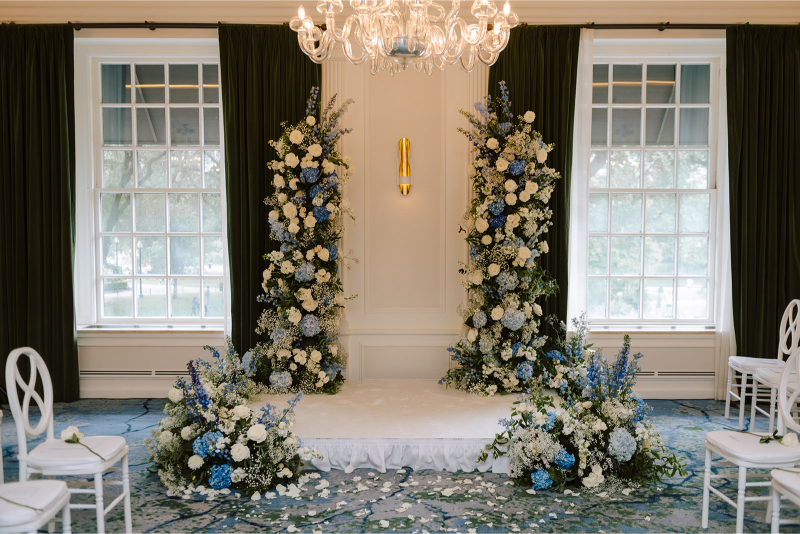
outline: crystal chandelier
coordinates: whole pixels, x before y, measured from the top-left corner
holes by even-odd
[[[346,57],[355,65],[369,61],[372,74],[388,69],[393,75],[413,65],[415,70],[431,75],[434,68],[441,70],[459,61],[463,70],[471,71],[474,67],[476,59],[491,66],[508,43],[511,28],[518,24],[518,16],[511,10],[508,0],[500,12],[493,0],[474,0],[471,11],[478,22],[468,25],[458,14],[461,0],[453,0],[450,12],[431,0],[349,0],[355,12],[346,18],[342,27],[337,29],[335,18],[343,9],[342,0],[318,0],[316,9],[325,16],[324,30],[316,26],[301,6],[290,22],[291,29],[297,32],[301,49],[316,63],[321,63],[330,57],[337,42],[341,43]]]

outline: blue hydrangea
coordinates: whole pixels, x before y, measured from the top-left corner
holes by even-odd
[[[501,214],[505,207],[505,201],[500,197],[498,196],[489,204],[488,209],[492,214],[497,215]]]
[[[551,350],[545,354],[546,357],[553,360],[560,362],[566,362],[567,360],[565,356],[560,352],[556,350]]]
[[[303,317],[300,322],[299,325],[304,336],[308,337],[312,337],[318,334],[321,330],[319,322],[316,316],[309,314]]]
[[[490,226],[493,228],[496,228],[504,226],[506,221],[506,215],[498,215],[496,216],[490,217],[488,221]]]
[[[288,371],[276,371],[271,372],[269,379],[270,384],[274,387],[278,389],[285,389],[291,386],[293,381],[291,375]]]
[[[246,351],[241,360],[241,365],[242,369],[247,376],[250,377],[255,373],[256,367],[256,362],[253,356],[251,351]]]
[[[314,216],[318,223],[325,222],[329,217],[330,213],[325,206],[315,206],[312,211]]]
[[[502,325],[510,330],[515,331],[522,327],[525,322],[525,316],[523,312],[519,310],[512,311],[506,311],[503,316],[501,320]]]
[[[319,184],[317,184],[310,190],[309,195],[312,199],[319,195],[322,195],[323,200],[327,200],[326,188]]]
[[[516,357],[519,350],[523,345],[522,343],[517,342],[512,345],[512,356],[515,357]]]
[[[305,262],[296,270],[295,275],[295,279],[299,282],[307,282],[315,279],[315,269],[312,263]]]
[[[209,483],[212,488],[218,490],[230,487],[233,468],[228,464],[224,464],[220,465],[213,465],[210,470],[211,475]]]
[[[333,188],[337,188],[340,182],[337,172],[336,174],[335,172],[328,175],[327,180],[329,185]]]
[[[547,420],[545,424],[545,430],[549,432],[549,431],[553,429],[555,425],[557,417],[555,412],[553,411],[548,411],[547,416]]]
[[[328,249],[329,253],[329,261],[334,261],[337,259],[338,255],[338,248],[333,244],[327,244],[323,246]]]
[[[479,329],[486,325],[487,321],[487,317],[485,313],[481,310],[477,310],[472,317],[473,326]]]
[[[523,173],[526,167],[526,161],[517,159],[510,163],[508,170],[510,174],[514,176],[517,176]]]
[[[531,479],[533,486],[535,490],[542,490],[549,489],[552,485],[552,481],[547,471],[543,469],[539,469],[531,474]]]
[[[470,260],[475,261],[477,261],[480,251],[479,247],[478,247],[474,245],[469,245],[469,254]]]
[[[557,466],[561,469],[565,471],[571,468],[575,463],[575,456],[567,452],[563,447],[555,456],[555,462]]]
[[[193,453],[202,458],[205,458],[209,456],[213,456],[216,450],[216,443],[218,439],[223,437],[222,433],[213,431],[214,432],[208,432],[201,436],[195,439],[192,445]]]
[[[482,353],[486,354],[490,353],[494,345],[494,341],[490,338],[482,338],[479,342],[479,348]]]
[[[303,191],[299,191],[291,198],[291,202],[298,206],[298,207],[306,203],[305,195]]]
[[[611,434],[609,438],[608,453],[620,462],[626,462],[630,460],[635,452],[637,446],[635,438],[626,430],[620,427],[615,429]]]
[[[286,329],[282,328],[283,327],[279,327],[272,331],[270,335],[270,339],[273,341],[277,341],[281,339],[286,333]]]
[[[319,169],[311,167],[307,167],[302,169],[301,174],[301,178],[303,182],[308,183],[314,183],[318,181],[319,175]]]
[[[525,381],[533,376],[533,366],[529,362],[525,361],[517,365],[516,372],[516,376],[521,380]]]
[[[512,291],[519,285],[519,280],[517,274],[512,271],[502,271],[496,278],[497,283],[500,288],[505,291]]]

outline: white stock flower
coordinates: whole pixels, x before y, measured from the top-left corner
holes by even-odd
[[[290,167],[294,168],[298,165],[300,161],[298,157],[293,153],[292,154],[291,152],[286,155],[284,159],[286,164]]]
[[[496,167],[498,171],[503,172],[507,170],[509,165],[509,163],[506,159],[502,158],[499,158],[496,163]]]
[[[294,272],[295,268],[291,261],[287,260],[286,260],[282,262],[281,267],[281,273],[284,274],[291,274]]]
[[[188,467],[193,470],[196,470],[203,466],[203,458],[197,455],[192,455],[188,460]]]
[[[273,181],[275,187],[280,188],[285,186],[285,182],[284,178],[280,175],[275,173]]]
[[[512,206],[516,204],[517,200],[517,198],[516,194],[512,192],[513,193],[508,193],[505,197],[505,201],[508,205]]]
[[[504,187],[507,192],[515,192],[518,186],[517,183],[513,180],[509,179],[504,183]]]
[[[289,139],[293,144],[297,144],[301,143],[304,137],[304,135],[298,130],[294,130],[289,134]]]
[[[77,436],[78,440],[83,440],[84,434],[80,432],[76,426],[70,426],[61,432],[61,440],[67,440],[72,439],[73,435]]]
[[[311,212],[304,218],[304,223],[307,228],[312,228],[316,225],[317,221]]]
[[[326,248],[322,248],[317,254],[320,260],[324,261],[328,261],[329,259],[329,250]]]
[[[491,312],[491,317],[493,320],[498,321],[502,318],[504,314],[504,309],[499,306],[494,308]]]
[[[536,154],[537,160],[539,163],[543,163],[546,161],[548,153],[547,152],[545,148],[538,150]]]
[[[286,202],[288,203],[284,204],[282,209],[285,216],[291,219],[297,215],[297,209],[294,203],[290,202]]]
[[[317,145],[316,143],[308,147],[308,152],[311,156],[315,157],[319,157],[322,153],[322,148],[318,143]]]
[[[246,459],[250,457],[250,452],[249,448],[245,445],[241,443],[236,443],[230,448],[231,457],[234,461],[239,462]]]
[[[499,143],[497,139],[495,138],[491,138],[487,141],[486,145],[488,149],[494,150],[498,148],[499,147]]]
[[[316,123],[316,120],[314,116],[307,116],[306,118],[306,122],[308,125],[313,127]]]
[[[300,311],[293,307],[291,307],[288,312],[288,320],[295,325],[299,323],[302,318],[302,314]]]
[[[246,405],[236,405],[232,411],[234,420],[249,418],[251,414],[251,409]]]
[[[478,231],[478,232],[482,233],[486,231],[489,227],[488,221],[484,218],[481,217],[476,220],[475,226]]]
[[[180,402],[184,398],[183,391],[180,389],[174,387],[168,392],[168,397],[171,402],[176,403]]]
[[[493,263],[489,265],[488,270],[488,274],[493,277],[499,274],[500,272],[500,266],[494,263]]]
[[[549,247],[547,243],[547,241],[543,241],[539,243],[539,248],[540,252],[544,253],[548,253],[549,251]]]
[[[468,331],[467,335],[467,339],[471,342],[473,342],[477,339],[478,335],[478,331],[473,328]]]
[[[247,434],[247,438],[258,443],[261,443],[266,440],[267,434],[266,427],[262,424],[255,424],[248,429]]]
[[[484,235],[481,240],[482,244],[487,245],[491,244],[492,242],[492,237],[489,235]]]
[[[532,123],[535,119],[535,113],[531,111],[526,111],[526,112],[523,117],[524,121],[528,123]]]

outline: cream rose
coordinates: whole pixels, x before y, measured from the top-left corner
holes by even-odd
[[[515,193],[509,193],[505,196],[505,200],[506,204],[511,206],[515,205],[517,201],[517,197]]]
[[[469,330],[467,334],[467,338],[470,342],[474,342],[476,340],[478,336],[478,331],[474,328]]]
[[[182,390],[177,388],[173,388],[168,392],[168,397],[171,402],[176,403],[180,402],[184,397]]]
[[[65,441],[73,438],[73,436],[77,436],[78,440],[83,440],[84,434],[80,432],[76,426],[70,426],[61,432],[61,439]]]
[[[486,231],[489,227],[488,221],[484,218],[481,217],[476,220],[475,226],[478,231],[478,232],[482,233]]]
[[[191,426],[187,426],[181,429],[181,438],[187,441],[191,439],[193,434],[193,430]]]
[[[314,116],[310,116],[306,117],[306,122],[308,125],[313,127],[316,123],[316,120]]]
[[[315,311],[318,307],[318,303],[314,300],[310,299],[308,300],[303,301],[302,306],[306,311],[311,312]]]
[[[290,219],[297,215],[297,209],[294,203],[288,202],[284,204],[282,210],[285,216]]]
[[[529,201],[531,197],[529,193],[527,191],[523,190],[519,195],[519,199],[523,202],[527,202]]]
[[[782,444],[788,447],[796,447],[798,444],[798,435],[792,432],[788,432],[781,440]]]
[[[322,148],[320,145],[316,143],[308,147],[308,154],[309,154],[314,157],[319,157],[322,153]]]
[[[543,163],[546,161],[548,153],[545,149],[539,149],[536,154],[537,160],[539,163]]]
[[[518,184],[513,180],[509,179],[504,183],[504,187],[507,192],[513,192],[517,190]]]
[[[246,459],[250,457],[250,452],[249,448],[245,445],[241,443],[236,443],[230,448],[231,457],[234,461],[239,462]]]
[[[498,148],[499,147],[499,143],[497,139],[495,138],[491,138],[487,141],[486,145],[488,149],[494,150]]]
[[[523,246],[519,248],[518,253],[518,257],[526,260],[532,256],[532,254],[531,250],[524,246]]]
[[[525,111],[527,112],[523,115],[523,119],[528,123],[532,123],[535,119],[535,113],[531,111]]]
[[[322,248],[317,254],[320,260],[324,261],[328,261],[330,256],[329,255],[329,250],[326,248]]]
[[[288,319],[291,323],[296,324],[298,324],[302,318],[302,314],[300,311],[293,307],[292,306],[289,310],[288,315]]]
[[[234,420],[249,418],[251,414],[251,409],[246,405],[236,405],[232,411]]]
[[[281,267],[281,273],[284,274],[292,274],[295,270],[294,266],[291,261],[287,260],[286,260],[282,262]]]
[[[481,240],[482,244],[487,245],[491,244],[492,242],[492,237],[489,235],[484,235]]]
[[[483,276],[481,272],[479,271],[473,271],[470,275],[470,282],[474,285],[478,286],[479,284],[480,286],[483,281]]]
[[[507,160],[503,158],[499,158],[496,163],[496,167],[498,171],[503,172],[507,170],[509,165],[508,161]]]
[[[525,191],[529,193],[531,195],[535,194],[538,190],[538,184],[532,181],[527,181]]]
[[[297,190],[297,185],[299,182],[300,181],[296,178],[293,178],[289,181],[289,185],[290,189],[295,190]]]
[[[257,424],[250,427],[247,432],[247,438],[257,443],[261,443],[266,440],[267,434],[266,427],[262,424]]]
[[[317,362],[321,361],[322,355],[318,350],[313,350],[310,355],[310,359],[314,362]]]
[[[273,180],[274,186],[278,188],[284,187],[285,186],[285,182],[284,178],[280,175],[279,174],[275,174]]]
[[[304,138],[304,135],[298,130],[294,130],[289,134],[289,139],[293,144],[297,144],[301,143]]]
[[[203,466],[203,460],[200,456],[196,455],[192,455],[188,460],[188,467],[193,470],[196,470]]]
[[[267,281],[271,279],[271,270],[269,269],[265,269],[262,274],[265,281]]]
[[[491,318],[496,321],[499,321],[504,315],[504,309],[499,306],[494,308],[491,312]]]
[[[286,164],[290,167],[294,168],[298,165],[300,161],[298,157],[293,153],[292,154],[291,152],[286,155],[284,159]]]
[[[535,314],[539,316],[541,316],[543,312],[541,307],[538,303],[534,303],[532,307]]]
[[[317,221],[314,217],[313,214],[309,213],[304,220],[305,227],[312,228],[316,225]]]
[[[499,274],[500,272],[500,266],[494,263],[493,263],[489,265],[488,270],[488,274],[493,277]]]
[[[300,228],[298,224],[293,222],[287,228],[290,233],[295,234],[299,232]]]
[[[548,253],[549,251],[549,247],[547,243],[547,241],[543,241],[539,243],[539,249],[541,253]]]

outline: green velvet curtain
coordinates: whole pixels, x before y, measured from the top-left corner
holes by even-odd
[[[580,32],[580,26],[523,26],[512,29],[509,43],[489,72],[489,93],[493,98],[499,94],[499,82],[504,80],[510,92],[513,114],[520,115],[531,109],[537,115],[533,127],[541,133],[546,143],[556,143],[548,158],[547,165],[561,173],[562,179],[558,182],[550,203],[553,212],[551,229],[545,236],[549,246],[549,253],[543,255],[541,265],[558,283],[560,291],[543,302],[544,316],[553,314],[563,321],[567,319],[569,221],[570,217],[570,194],[574,117]],[[543,323],[539,332],[550,335],[553,331]]]
[[[261,293],[262,272],[266,266],[263,255],[277,248],[278,244],[270,239],[266,207],[262,200],[274,191],[267,163],[275,157],[275,151],[268,144],[268,140],[276,140],[282,133],[281,121],[296,122],[305,117],[305,105],[311,88],[321,84],[321,67],[310,60],[300,49],[295,32],[284,25],[220,25],[219,37],[224,129],[229,262],[231,284],[232,342],[240,354],[256,345],[260,338],[253,330],[264,308],[256,299]]]
[[[734,322],[738,354],[754,357],[774,358],[777,354],[780,323],[785,308],[792,299],[800,298],[800,146],[800,26],[762,26],[744,25],[727,28],[727,91],[730,191],[731,248]]]
[[[79,399],[79,369],[76,336],[73,277],[75,237],[75,184],[73,30],[66,26],[21,26],[2,24],[0,28],[0,170],[0,355],[4,370],[8,353],[15,348],[29,345],[41,354],[52,377],[55,401],[73,401]]]

